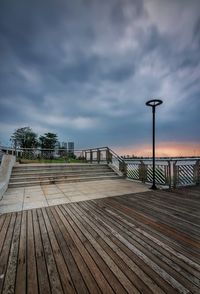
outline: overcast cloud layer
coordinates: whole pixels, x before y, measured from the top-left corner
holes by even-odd
[[[151,127],[151,111],[145,105],[146,100],[154,97],[163,99],[164,103],[157,112],[159,142],[200,142],[200,0],[195,0],[97,0],[17,0],[0,0],[0,142],[6,145],[12,132],[18,127],[29,126],[40,134],[49,131],[57,133],[61,141],[74,140],[77,148],[108,145],[114,148],[140,145],[150,143]]]

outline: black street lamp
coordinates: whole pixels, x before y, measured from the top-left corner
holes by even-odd
[[[153,165],[153,184],[151,188],[151,189],[156,190],[157,188],[155,182],[155,113],[156,107],[162,104],[163,102],[162,100],[158,99],[153,99],[148,101],[147,100],[146,105],[152,107],[153,120],[152,131],[152,149]]]

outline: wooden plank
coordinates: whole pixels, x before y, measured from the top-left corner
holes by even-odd
[[[195,208],[196,207],[198,207],[199,209],[200,205],[198,199],[195,200],[190,198],[186,193],[182,194],[178,193],[174,192],[167,192],[169,193],[165,192],[161,191],[162,192],[157,191],[159,192],[156,191],[155,195],[157,195],[157,194],[163,197],[163,198],[167,198],[166,197],[170,199],[177,200],[178,202],[182,202],[183,204],[188,205]]]
[[[76,293],[69,271],[66,264],[65,263],[64,258],[61,251],[57,241],[54,233],[49,219],[45,208],[42,208],[42,211],[45,222],[52,248],[57,267],[62,284],[62,286],[64,293]]]
[[[0,241],[0,253],[1,253],[3,246],[5,238],[7,233],[8,227],[10,223],[11,218],[11,214],[6,214],[5,220],[2,224],[0,235],[1,236]],[[2,220],[4,219],[3,217]]]
[[[30,210],[28,211],[27,212],[27,293],[30,294],[38,294],[38,285],[37,270],[36,257],[35,246],[35,242],[37,242],[37,237],[36,240],[34,239],[33,222],[32,211]]]
[[[160,293],[164,290],[168,292],[173,293],[173,288],[168,285],[164,280],[160,278],[158,274],[143,262],[133,251],[131,252],[124,246],[119,242],[117,242],[116,238],[113,238],[112,234],[109,232],[104,224],[105,214],[103,220],[99,219],[97,221],[96,216],[96,212],[94,216],[92,213],[91,221],[92,219],[92,223],[90,223],[90,226],[101,235],[106,243],[124,260],[131,269],[137,273],[138,277],[142,278],[142,281],[148,285],[154,293]],[[107,231],[107,234],[110,238],[103,236],[101,232],[102,228]],[[87,221],[88,217],[89,216],[83,220]],[[84,205],[86,205],[85,202]],[[156,281],[157,285],[155,283]],[[82,218],[83,219],[83,215]]]
[[[95,209],[92,207],[90,207],[90,211],[93,211]],[[199,282],[197,278],[196,280],[196,284],[199,285]],[[105,210],[103,214],[104,216],[104,220],[105,218]],[[195,276],[193,280],[194,282],[195,280]],[[88,204],[90,202],[87,202],[87,206]],[[104,203],[104,207],[105,207],[105,203]],[[99,212],[99,208],[98,206],[98,210]],[[102,199],[102,202],[105,202],[103,201]],[[95,201],[94,200],[94,202],[95,202]],[[102,203],[102,205],[103,205],[103,204]],[[110,218],[109,217],[109,219],[110,219]],[[123,229],[124,231],[124,228]],[[194,264],[193,263],[193,265],[194,265]],[[198,274],[198,276],[199,276],[199,275]]]
[[[141,293],[147,293],[151,292],[149,288],[145,285],[140,278],[141,278],[142,273],[140,270],[140,277],[136,275],[134,271],[131,270],[120,256],[116,254],[106,242],[102,239],[101,235],[97,234],[98,230],[96,231],[91,227],[84,221],[84,214],[81,214],[80,218],[78,217],[79,220],[81,217],[81,222],[89,233],[93,236],[93,238],[97,240],[99,245],[102,247],[102,251],[105,251],[108,255],[115,263],[119,268],[128,278],[133,284],[137,286],[137,287]],[[75,213],[76,216],[80,215],[80,204],[82,203],[79,203],[78,208]],[[71,211],[71,204],[69,208]],[[73,209],[72,211],[72,215],[74,213]],[[151,283],[150,279],[148,281]],[[108,262],[108,266],[110,266],[109,264]],[[77,204],[72,204],[75,205]],[[65,208],[66,210],[66,205]]]
[[[13,233],[10,250],[9,252],[9,256],[7,264],[7,268],[5,276],[5,280],[3,289],[3,293],[14,293],[15,283],[16,274],[17,262],[18,252],[19,242],[20,230],[21,218],[22,216],[20,211],[18,214],[17,212],[16,220]]]
[[[138,217],[133,217],[134,214],[129,211],[131,210],[127,210],[126,207],[121,206],[117,205],[117,203],[112,202],[111,203],[109,199],[102,199],[104,200],[98,199],[100,200],[93,200],[98,207],[104,207],[106,211],[108,209],[113,212],[129,221],[131,223],[138,227],[143,229],[153,237],[157,239],[158,238],[165,244],[176,250],[177,254],[181,255],[181,254],[185,256],[187,260],[191,260],[191,262],[196,263],[198,263],[199,258],[199,254],[190,246],[185,246],[181,243],[177,243],[177,241],[173,239],[173,236],[167,236],[164,231],[156,230],[156,228],[150,225],[148,222],[144,221],[143,222],[139,219],[136,218]]]
[[[57,217],[59,216],[60,221],[64,224],[63,229],[65,228],[66,229],[65,233],[65,237],[66,235],[69,246],[69,248],[79,269],[86,284],[89,290],[89,292],[94,293],[101,293],[101,292],[96,281],[95,280],[90,270],[85,262],[76,245],[70,233],[70,227],[65,225],[67,222],[63,215],[58,208],[59,207],[55,207],[51,209],[56,211]]]
[[[155,293],[200,293],[200,243],[198,239],[200,235],[200,187],[186,188],[171,193],[163,191],[154,191],[74,203],[59,206],[26,211],[22,213],[11,213],[0,216],[0,293],[27,293],[32,294],[47,293],[79,293],[83,294],[94,293],[142,293],[146,294]]]
[[[135,199],[139,200],[140,201],[144,201],[151,204],[156,206],[157,207],[162,207],[164,210],[165,208],[168,209],[170,211],[174,212],[178,212],[179,215],[183,217],[189,221],[193,221],[194,225],[197,225],[199,222],[200,224],[200,214],[198,209],[196,213],[193,210],[191,213],[191,208],[188,208],[188,204],[186,207],[180,204],[176,205],[173,204],[175,203],[170,203],[170,201],[163,201],[163,199],[159,198],[158,195],[156,196],[152,194],[148,193],[148,195],[146,194],[141,193],[132,195],[128,196],[125,196],[131,201],[135,201]],[[122,196],[123,197],[124,199],[124,196]],[[184,216],[183,214],[184,212]]]
[[[184,271],[181,267],[174,262],[174,259],[167,258],[156,249],[156,250],[142,239],[134,235],[130,230],[125,228],[124,224],[119,224],[115,218],[112,222],[112,218],[105,216],[105,212],[97,211],[93,205],[89,210],[88,208],[87,215],[89,212],[92,216],[93,212],[97,218],[98,216],[103,219],[103,221],[110,230],[115,230],[115,235],[119,233],[120,239],[124,238],[123,243],[128,242],[133,245],[129,246],[130,247],[134,246],[140,253],[151,261],[154,271],[155,269],[155,265],[159,267],[163,270],[163,276],[168,278],[168,282],[172,280],[172,285],[177,286],[178,283],[189,289],[193,293],[199,293],[200,289],[200,281],[199,279],[200,275],[196,278],[188,273],[188,271]],[[161,270],[160,273],[161,275]]]
[[[130,208],[131,207],[133,207],[139,211],[143,212],[148,215],[153,217],[159,219],[159,221],[169,225],[170,226],[176,226],[176,229],[190,236],[195,237],[198,241],[200,238],[200,220],[196,219],[195,218],[190,216],[188,220],[187,221],[187,216],[177,212],[169,209],[168,210],[166,206],[161,207],[160,205],[158,206],[157,207],[155,203],[151,203],[147,201],[143,202],[141,201],[136,203],[136,202],[128,200],[129,199],[124,199],[125,201],[129,201]]]
[[[188,187],[176,189],[176,190],[172,192],[175,193],[175,194],[180,196],[187,197],[194,200],[200,199],[200,191],[199,186],[194,186],[192,187]]]
[[[160,214],[149,212],[148,209],[145,210],[138,208],[138,206],[130,204],[129,202],[124,201],[124,199],[116,199],[114,200],[122,205],[123,205],[126,210],[129,209],[135,216],[136,217],[142,219],[142,218],[148,220],[148,224],[154,225],[157,231],[159,227],[159,229],[164,230],[163,234],[167,236],[169,232],[170,233],[170,237],[176,238],[176,241],[184,243],[190,243],[187,245],[193,245],[193,249],[192,250],[195,251],[199,256],[200,241],[196,241],[193,237],[194,237],[194,231],[192,235],[191,232],[192,228],[187,226],[187,228],[182,226],[180,221],[179,225],[177,220],[173,222],[167,220],[172,218],[171,216],[168,218],[164,217],[163,219],[160,219]],[[189,247],[191,251],[191,247],[192,246]],[[141,205],[142,207],[142,202]]]
[[[123,196],[121,197],[124,198],[130,199],[130,201],[136,201],[141,202],[140,201],[144,202],[144,200],[149,202],[150,203],[154,203],[159,206],[168,208],[173,210],[175,211],[188,213],[187,214],[192,217],[190,205],[182,203],[181,199],[178,201],[174,199],[169,199],[160,195],[160,193],[155,194],[151,192],[148,193],[140,193]],[[196,215],[198,220],[200,218],[198,212]],[[200,210],[196,208],[195,211],[199,211]]]
[[[83,244],[81,245],[84,246],[86,248],[98,266],[101,271],[104,275],[104,277],[113,289],[115,293],[117,293],[121,294],[126,293],[126,291],[110,269],[95,249],[90,243],[87,239],[75,224],[72,220],[69,215],[67,215],[67,219],[69,223]],[[104,288],[103,286],[102,291],[104,292],[106,291],[106,287]],[[66,214],[66,213],[63,209],[62,211],[65,216]]]
[[[36,260],[37,266],[37,272],[39,291],[41,293],[50,294],[51,292],[50,287],[51,289],[50,284],[46,266],[45,255],[42,243],[41,235],[39,225],[37,214],[37,211],[35,210],[32,211],[33,215],[33,224],[35,243]]]
[[[2,248],[0,258],[0,293],[2,293],[4,283],[5,279],[8,261],[9,257],[10,249],[11,248],[13,232],[16,218],[16,214],[14,213],[12,214],[11,215],[11,219],[7,219],[8,221],[5,225],[3,231],[5,238]],[[8,228],[7,226],[8,223]]]
[[[143,213],[137,211],[136,209],[130,208],[126,205],[124,203],[120,203],[116,196],[116,199],[111,198],[103,200],[107,203],[108,200],[113,206],[117,203],[118,208],[119,207],[123,210],[128,214],[129,214],[140,221],[154,228],[158,231],[163,233],[165,235],[169,236],[173,238],[178,242],[180,242],[184,244],[184,246],[193,246],[193,248],[197,248],[198,249],[200,248],[200,244],[198,241],[190,239],[189,237],[183,234],[178,234],[176,230],[169,226],[165,224],[159,224],[155,218],[148,216]]]
[[[85,229],[81,223],[77,218],[78,218],[77,214],[76,217],[70,211],[72,205],[68,206],[63,206],[67,212],[73,220],[81,230],[93,246],[98,252],[110,268],[117,277],[125,289],[129,292],[139,293],[138,289],[130,281],[126,276],[120,269],[113,261],[111,257],[106,253],[107,252],[101,249],[103,248],[99,245],[100,239],[98,236],[98,243],[92,236],[89,232],[89,231]]]
[[[53,229],[60,248],[61,248],[62,254],[64,258],[72,279],[74,287],[78,293],[82,293],[85,294],[89,293],[88,289],[79,270],[78,266],[75,261],[69,247],[69,241],[66,242],[67,232],[59,218],[54,217],[55,211],[53,215],[50,207],[46,209],[47,213]]]
[[[1,230],[2,228],[7,215],[8,214],[2,214],[4,215],[0,215],[0,232],[1,234]]]
[[[147,204],[142,202],[140,203],[132,202],[127,199],[123,198],[117,198],[116,201],[127,206],[128,204],[129,208],[132,208],[139,213],[148,217],[153,221],[157,220],[161,225],[163,224],[170,227],[174,230],[178,231],[185,235],[186,239],[188,237],[191,239],[197,240],[197,243],[199,240],[199,246],[200,244],[200,232],[199,228],[195,228],[191,223],[187,223],[184,219],[181,219],[168,213],[166,209],[159,209],[152,205]]]
[[[21,294],[26,293],[26,265],[27,267],[26,260],[26,214],[25,210],[22,214],[22,218],[20,236],[19,250],[17,264],[16,285],[15,292],[17,294]]]
[[[126,232],[129,236],[129,234],[139,242],[151,250],[156,254],[158,254],[161,259],[164,258],[165,262],[170,262],[170,265],[176,269],[176,263],[186,270],[185,275],[188,279],[190,276],[192,280],[193,279],[197,278],[196,283],[200,286],[200,266],[184,255],[175,250],[171,247],[167,245],[163,242],[157,237],[155,237],[151,234],[150,234],[145,230],[139,227],[126,218],[121,216],[114,211],[109,210],[111,209],[106,209],[106,211],[109,215],[109,220],[113,223],[117,225],[124,225],[120,226],[123,231],[126,227]],[[105,210],[98,206],[98,212],[100,208],[103,214],[105,219]],[[173,260],[173,264],[164,257],[166,257]],[[152,248],[147,247],[150,245]],[[160,256],[161,252],[162,256]]]
[[[114,293],[112,289],[102,273],[99,269],[94,261],[88,252],[83,245],[80,240],[75,233],[75,232],[71,227],[67,219],[65,219],[65,226],[67,226],[68,230],[69,233],[71,237],[79,251],[81,255],[91,272],[100,289],[105,292],[108,293]],[[57,209],[56,207],[56,209],[57,211],[62,218],[63,220],[63,217]]]
[[[55,262],[54,257],[46,228],[43,217],[42,216],[41,209],[37,209],[37,213],[39,225],[40,227],[41,237],[43,245],[44,253],[46,262],[47,270],[49,276],[49,280],[52,294],[53,293],[57,293],[57,294],[61,293],[62,294],[63,293],[62,286],[60,280],[59,273],[58,275],[57,267]]]

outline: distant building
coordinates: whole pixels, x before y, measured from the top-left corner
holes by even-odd
[[[55,144],[55,149],[59,149],[60,147],[60,142],[58,140]]]
[[[55,156],[59,155],[60,143],[58,140],[55,145],[54,152],[54,156]]]
[[[74,153],[74,142],[68,142],[68,152]]]
[[[62,144],[61,148],[66,149],[68,149],[68,143],[66,142],[62,142]]]

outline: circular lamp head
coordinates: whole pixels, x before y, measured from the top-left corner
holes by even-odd
[[[162,104],[164,102],[162,100],[158,99],[153,99],[146,102],[147,107],[148,106],[155,107]]]

